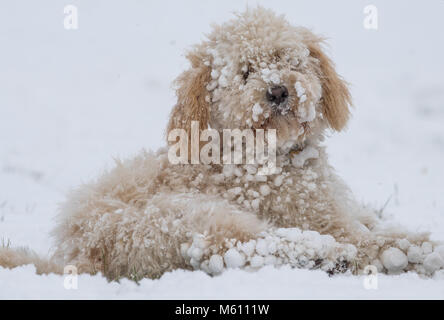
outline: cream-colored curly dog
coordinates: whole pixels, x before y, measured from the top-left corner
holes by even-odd
[[[134,159],[118,162],[115,168],[94,181],[75,190],[61,208],[54,234],[56,240],[54,257],[45,261],[26,249],[0,248],[0,266],[11,267],[34,263],[38,273],[62,272],[65,265],[75,265],[79,272],[93,273],[101,272],[111,279],[126,277],[137,279],[144,277],[155,278],[174,269],[200,269],[212,274],[222,273],[224,269],[237,267],[253,270],[267,264],[322,269],[331,274],[344,271],[359,272],[371,265],[380,272],[395,273],[413,270],[420,274],[431,275],[444,266],[444,248],[428,240],[428,235],[412,233],[397,229],[383,229],[375,213],[357,204],[346,187],[330,167],[322,141],[327,130],[341,131],[349,119],[351,98],[346,84],[322,49],[323,39],[304,28],[291,26],[283,17],[259,7],[237,15],[235,19],[214,28],[205,41],[195,47],[186,55],[192,66],[177,78],[177,103],[173,108],[167,129],[167,135],[174,129],[183,129],[191,136],[192,121],[197,121],[201,131],[210,128],[222,133],[223,129],[275,129],[277,136],[276,170],[270,174],[260,174],[258,164],[172,164],[167,148],[156,153],[143,152]]]

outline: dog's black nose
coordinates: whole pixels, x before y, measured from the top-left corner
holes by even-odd
[[[288,97],[288,91],[286,87],[284,86],[275,86],[269,88],[266,93],[266,97],[269,102],[274,103],[278,105],[286,101]]]

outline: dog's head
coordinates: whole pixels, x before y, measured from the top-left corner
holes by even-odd
[[[176,81],[178,101],[172,112],[167,131],[178,128],[190,130],[191,121],[199,121],[201,131],[210,127],[217,130],[228,129],[244,129],[249,128],[276,129],[278,140],[278,146],[290,146],[321,137],[324,130],[330,128],[339,131],[343,129],[349,117],[350,96],[346,84],[336,72],[333,63],[323,52],[321,47],[323,39],[315,35],[305,28],[291,26],[282,16],[276,16],[273,12],[259,7],[239,15],[234,19],[220,26],[215,26],[207,40],[193,48],[187,57],[191,63],[191,68],[180,75]]]

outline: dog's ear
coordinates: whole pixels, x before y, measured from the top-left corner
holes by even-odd
[[[351,97],[346,82],[336,73],[334,65],[330,58],[323,53],[321,46],[321,40],[319,40],[308,42],[308,48],[312,57],[318,60],[317,68],[322,87],[322,96],[321,100],[322,106],[322,112],[328,123],[329,127],[337,131],[341,131],[345,126],[350,116]]]
[[[195,52],[187,54],[187,58],[191,63],[191,68],[180,75],[175,81],[177,88],[176,93],[178,101],[171,112],[166,134],[167,138],[169,132],[174,129],[183,129],[190,135],[192,121],[198,121],[200,130],[208,129],[210,114],[208,97],[208,92],[206,88],[211,77],[211,71],[210,67],[204,64],[204,57]]]

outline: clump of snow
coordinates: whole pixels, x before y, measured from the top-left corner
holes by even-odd
[[[381,261],[383,265],[388,271],[390,273],[397,273],[401,272],[404,268],[406,268],[408,264],[408,260],[406,255],[399,249],[394,247],[390,247],[392,248],[387,249],[382,253],[381,257]]]
[[[300,239],[302,235],[302,231],[300,229],[296,228],[280,228],[276,230],[276,234],[281,237],[289,241],[297,241]]]
[[[252,109],[252,117],[255,122],[259,121],[258,120],[258,116],[262,114],[263,112],[263,110],[259,103],[255,103]]]
[[[250,263],[251,267],[256,268],[262,267],[264,265],[265,261],[264,257],[263,257],[259,255],[256,255],[251,258]]]
[[[245,263],[245,259],[243,255],[236,249],[235,248],[231,248],[225,253],[224,258],[225,263],[228,269],[229,268],[237,268],[242,267]]]
[[[298,98],[304,97],[303,96],[305,95],[305,91],[306,92],[304,87],[302,87],[302,85],[300,81],[296,81],[295,86],[294,85]]]
[[[256,174],[257,170],[257,166],[249,164],[247,165],[244,166],[244,167],[248,173],[248,174],[252,174],[250,175]]]
[[[225,75],[221,75],[218,80],[219,86],[221,86],[223,88],[228,87],[229,83],[229,82]]]
[[[266,184],[264,184],[260,186],[260,193],[264,196],[266,196],[270,194],[271,190],[271,188]]]
[[[256,269],[264,265],[288,265],[299,268],[319,268],[325,271],[333,272],[341,261],[352,261],[356,256],[357,250],[352,244],[340,244],[332,237],[328,235],[322,235],[314,231],[303,231],[297,228],[279,228],[260,233],[258,238],[244,243],[234,239],[227,241],[227,252],[211,255],[209,242],[204,241],[205,237],[201,235],[194,235],[192,244],[185,247],[185,258],[193,268],[202,270],[211,274],[219,274],[224,270],[233,268]]]
[[[222,272],[224,267],[224,263],[223,258],[219,255],[212,255],[209,261],[209,269],[212,274],[218,274]]]
[[[424,242],[421,247],[423,251],[424,254],[429,254],[433,252],[433,245],[429,242]]]
[[[215,66],[219,66],[224,65],[224,62],[222,58],[218,57],[214,57],[213,61],[213,65]]]
[[[256,241],[254,240],[250,240],[250,241],[243,243],[239,243],[239,249],[247,256],[251,256],[254,252],[256,245]]]
[[[311,103],[305,104],[302,108],[302,105],[298,110],[298,116],[300,120],[300,122],[310,122],[314,120],[316,116],[316,113],[315,106],[312,101]]]
[[[438,252],[436,253],[440,254],[441,258],[444,259],[444,245],[440,245],[436,247],[435,246],[434,252]]]
[[[408,261],[411,263],[422,263],[423,261],[423,252],[421,248],[417,246],[410,246],[408,249],[407,253]]]
[[[384,267],[379,259],[376,259],[372,261],[371,264],[372,265],[376,267],[378,272],[383,272],[384,268]]]
[[[438,252],[432,252],[424,259],[424,263],[423,263],[426,270],[430,273],[432,273],[444,267],[444,260]]]
[[[411,245],[410,242],[406,239],[400,239],[402,240],[398,240],[397,245],[398,243],[399,248],[404,251],[407,251]]]
[[[281,81],[279,73],[277,70],[271,70],[268,68],[263,68],[261,71],[261,75],[263,80],[268,83],[277,84],[275,85],[280,84]]]
[[[274,180],[274,185],[277,187],[281,186],[283,182],[284,178],[282,175],[277,175]]]
[[[279,74],[275,72],[276,73],[272,73],[269,78],[270,81],[274,84],[279,84],[281,80],[280,81],[280,77]]]
[[[220,74],[219,70],[215,69],[214,68],[211,72],[211,76],[213,80],[217,80],[219,78]]]
[[[230,198],[233,198],[238,195],[241,194],[242,190],[242,188],[240,187],[236,187],[229,189],[227,192],[227,193]]]
[[[265,256],[267,255],[269,251],[268,250],[268,242],[264,239],[259,239],[257,242],[256,246],[256,250],[260,255]]]
[[[224,176],[228,178],[228,177],[232,177],[234,174],[234,173],[236,166],[231,164],[225,164],[223,167],[222,171]]]
[[[303,167],[306,161],[310,159],[317,159],[319,156],[319,151],[315,148],[312,146],[306,146],[303,150],[299,152],[299,153],[292,156],[292,165],[295,167]]]
[[[296,91],[297,96],[299,99],[299,107],[297,111],[297,114],[300,120],[300,122],[310,122],[314,120],[316,116],[316,112],[315,105],[312,100],[308,102],[310,103],[304,103],[307,101],[307,97],[306,90],[302,85],[300,81],[296,81],[294,86]]]
[[[212,81],[207,85],[206,89],[211,92],[212,91],[218,86],[218,81],[214,80]],[[213,97],[213,101],[217,101],[214,99]]]
[[[252,208],[257,210],[258,208],[259,210],[260,203],[260,199],[255,199],[251,201],[251,204]]]

